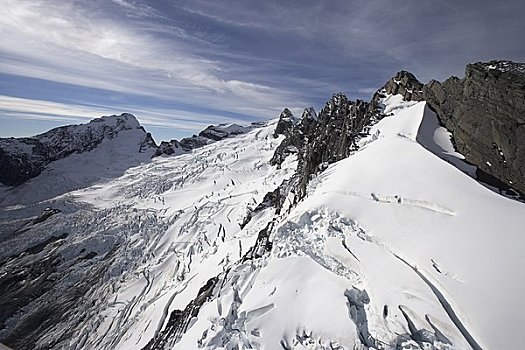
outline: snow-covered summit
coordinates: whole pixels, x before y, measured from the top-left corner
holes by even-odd
[[[33,148],[33,153],[37,153],[48,157],[52,160],[59,159],[73,153],[81,153],[89,151],[95,148],[105,139],[112,139],[118,136],[120,132],[128,130],[133,130],[137,129],[141,131],[141,138],[143,138],[140,149],[129,151],[141,151],[145,148],[155,147],[156,146],[150,134],[145,131],[134,115],[128,113],[124,113],[120,115],[105,116],[93,119],[88,124],[70,125],[56,128],[31,138],[38,141],[45,149],[45,154]]]
[[[132,114],[125,113],[120,115],[112,115],[94,119],[85,124],[62,126],[28,138],[0,138],[0,182],[9,186],[18,186],[6,192],[3,201],[36,201],[55,196],[73,189],[91,184],[100,179],[120,174],[130,167],[148,161],[157,148],[156,144],[149,133],[148,134]],[[27,181],[32,181],[31,185],[23,186]]]
[[[136,134],[138,145],[135,150],[131,148],[130,152],[143,152],[156,146],[150,134],[145,132],[137,120],[132,114],[125,113],[120,115],[105,116],[91,120],[90,123],[58,127],[41,134],[26,138],[0,138],[0,145],[0,182],[6,185],[18,185],[40,174],[47,164],[75,153],[79,154],[93,150],[104,140],[110,140],[116,138],[122,131],[139,130]]]

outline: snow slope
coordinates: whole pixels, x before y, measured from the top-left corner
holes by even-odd
[[[309,182],[306,198],[293,208],[286,198],[284,207],[278,214],[273,207],[258,206],[267,194],[293,175],[298,162],[290,155],[278,170],[267,163],[284,136],[272,137],[277,120],[239,136],[225,139],[176,157],[160,157],[147,164],[128,169],[123,175],[39,204],[58,208],[63,211],[0,243],[1,251],[18,254],[37,241],[36,235],[68,231],[64,244],[53,248],[66,262],[70,278],[58,281],[61,288],[33,301],[27,309],[30,315],[76,282],[75,278],[96,268],[99,278],[76,305],[71,305],[53,328],[35,340],[35,346],[74,349],[456,349],[520,349],[520,328],[525,322],[525,303],[521,295],[525,241],[521,235],[525,205],[489,190],[464,172],[472,171],[461,160],[425,102],[404,102],[399,94],[384,99],[386,117],[371,127],[370,136],[360,140],[360,149],[346,159],[333,164]],[[0,338],[23,321],[23,316],[17,314],[0,333]],[[95,256],[78,264],[68,262],[90,251]],[[15,214],[37,209],[22,206],[10,209]]]
[[[326,241],[325,251],[335,250],[330,256],[341,258],[340,262],[352,271],[358,271],[358,278],[353,284],[359,288],[365,288],[370,296],[369,327],[380,333],[396,324],[381,319],[383,305],[389,305],[399,319],[398,305],[404,305],[421,319],[428,314],[447,328],[441,330],[451,338],[460,338],[438,299],[444,298],[476,343],[483,348],[519,348],[519,337],[514,336],[525,321],[525,306],[520,296],[525,282],[521,278],[525,248],[522,232],[524,205],[501,196],[487,189],[453,166],[437,157],[415,140],[422,136],[431,137],[423,140],[425,145],[443,143],[442,132],[436,124],[435,134],[421,129],[423,118],[435,118],[422,101],[416,104],[398,101],[399,96],[394,96],[385,104],[395,113],[373,127],[371,134],[379,133],[379,137],[352,156],[332,166],[312,182],[308,198],[290,213],[291,222],[296,223],[309,213],[329,213],[325,221],[342,216],[351,223],[350,233],[342,239],[353,254],[345,254],[340,245]],[[429,328],[428,324],[422,321],[419,327]],[[296,234],[297,229],[287,234]]]
[[[234,321],[217,311],[212,302],[200,315],[197,322],[176,348],[189,349],[200,343],[210,348],[230,348],[235,344],[241,348],[287,349],[350,348],[360,343],[359,338],[370,334],[369,346],[380,348],[400,347],[418,349],[425,346],[400,335],[424,329],[434,331],[430,341],[436,349],[501,348],[520,348],[519,327],[525,323],[524,304],[521,297],[524,242],[521,236],[524,210],[523,204],[503,197],[486,188],[442,158],[442,152],[460,159],[438,125],[435,115],[423,103],[405,102],[397,95],[385,99],[386,113],[394,113],[371,128],[371,137],[361,141],[362,148],[352,156],[333,165],[311,182],[308,196],[281,221],[272,237],[274,245],[271,255],[250,273],[248,286],[239,287],[239,300],[230,303],[231,297],[223,296],[237,315]],[[354,289],[367,291],[369,303],[363,303],[367,321],[359,320],[359,307],[353,309],[350,300],[359,293]],[[415,328],[411,331],[409,323],[401,310],[405,312]]]

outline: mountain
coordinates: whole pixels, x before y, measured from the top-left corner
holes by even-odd
[[[525,304],[521,295],[524,242],[522,231],[525,204],[520,201],[519,189],[511,190],[502,173],[481,171],[481,163],[459,151],[457,138],[473,149],[481,139],[461,138],[458,130],[445,123],[447,116],[430,97],[438,83],[421,84],[410,72],[400,71],[367,101],[353,101],[338,92],[317,112],[308,107],[299,119],[285,109],[277,119],[244,128],[218,126],[189,139],[207,138],[201,147],[157,157],[127,169],[121,174],[40,202],[0,203],[0,341],[15,349],[452,349],[503,349],[520,348],[519,330],[525,322]],[[45,182],[57,181],[43,173],[15,188],[30,194]],[[466,108],[478,89],[464,89],[453,110]],[[489,101],[514,81],[491,83],[485,99]],[[505,119],[498,115],[478,119],[481,124]],[[488,183],[484,173],[500,181]],[[507,169],[497,162],[493,168]]]
[[[29,138],[0,138],[0,182],[10,187],[0,201],[3,205],[11,204],[16,205],[46,200],[73,190],[91,185],[101,180],[122,175],[126,169],[140,164],[149,160],[157,147],[150,134],[146,132],[133,115],[125,113],[120,115],[107,116],[95,119],[86,124],[63,126]]]
[[[88,152],[94,149],[104,141],[108,142],[120,142],[124,138],[128,139],[130,149],[126,153],[130,154],[134,152],[147,152],[148,148],[156,146],[150,134],[145,132],[133,115],[125,113],[118,116],[108,116],[95,119],[86,124],[59,127],[42,134],[29,138],[0,138],[0,159],[1,163],[0,182],[9,186],[15,186],[41,174],[47,164],[64,158],[72,154],[78,154]]]

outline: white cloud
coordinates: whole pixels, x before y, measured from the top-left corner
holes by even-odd
[[[77,2],[22,0],[7,0],[0,8],[0,70],[6,73],[114,91],[155,97],[240,113],[250,107],[259,118],[269,118],[274,111],[269,105],[281,107],[295,103],[300,104],[296,97],[284,91],[248,81],[225,76],[220,62],[207,59],[191,53],[187,45],[174,39],[155,35],[143,28],[152,26],[151,21],[147,23],[117,20],[101,16],[101,11],[96,10],[96,3],[89,8],[81,6]],[[132,3],[117,1],[124,7],[134,7]]]
[[[247,122],[226,116],[191,112],[175,109],[146,109],[127,106],[96,106],[76,104],[69,104],[33,99],[18,98],[2,95],[0,95],[0,111],[2,118],[25,119],[30,120],[57,121],[68,123],[86,122],[92,119],[100,116],[126,112],[134,114],[143,126],[147,127],[149,126],[170,128],[181,131],[191,132],[202,129],[211,124],[216,123],[218,119],[224,122],[243,124]]]

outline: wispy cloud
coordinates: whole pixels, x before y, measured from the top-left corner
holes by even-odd
[[[142,32],[140,23],[132,25],[109,18],[93,17],[98,14],[91,8],[82,8],[75,3],[8,0],[8,4],[0,9],[0,26],[2,33],[0,41],[0,50],[5,58],[0,61],[0,68],[4,72],[73,84],[94,87],[127,93],[133,93],[203,103],[208,101],[221,108],[236,111],[246,110],[238,103],[239,99],[248,100],[251,105],[267,112],[268,102],[289,103],[293,101],[290,93],[252,82],[220,76],[224,69],[219,62],[200,57],[189,52],[185,44],[177,42],[173,37],[157,37],[147,32]]]
[[[40,79],[39,88],[31,87],[32,94],[25,92],[19,82],[0,81],[0,95],[66,104],[62,113],[43,112],[62,118],[80,113],[84,105],[100,106],[114,110],[137,111],[156,125],[168,128],[179,116],[185,116],[187,130],[205,123],[220,122],[227,118],[248,119],[270,119],[286,106],[300,113],[300,108],[311,105],[319,108],[333,92],[343,91],[353,97],[365,98],[401,68],[410,70],[423,80],[434,78],[442,79],[452,74],[461,75],[466,62],[496,58],[525,59],[525,49],[518,44],[525,29],[525,7],[521,0],[511,0],[500,3],[487,0],[452,2],[447,0],[394,2],[390,0],[366,1],[311,1],[305,0],[248,2],[240,0],[217,1],[185,0],[174,2],[147,0],[5,0],[0,8],[0,74]],[[91,89],[76,89],[78,96],[64,98],[65,90],[53,90],[48,87],[60,84]],[[38,116],[37,106],[28,104],[25,116]],[[10,118],[23,115],[23,111],[18,109]],[[98,109],[90,109],[90,114],[100,114]],[[119,98],[112,100],[113,93]]]
[[[225,122],[244,124],[245,121],[222,115],[216,115],[205,113],[189,112],[184,110],[152,108],[143,109],[139,107],[121,106],[108,106],[59,103],[42,100],[18,98],[8,96],[0,95],[0,118],[5,119],[19,119],[43,121],[49,121],[69,123],[84,123],[94,118],[107,115],[124,112],[129,112],[134,114],[138,118],[142,125],[146,126],[170,128],[178,131],[178,133],[189,133],[195,130],[199,130],[211,124],[216,123],[219,118]],[[24,134],[24,136],[31,136],[31,134]],[[11,135],[0,135],[5,137]]]

